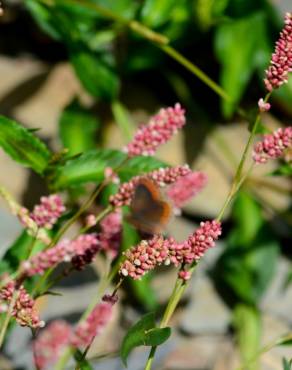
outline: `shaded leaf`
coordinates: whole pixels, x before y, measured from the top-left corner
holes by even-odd
[[[124,138],[126,142],[130,141],[133,136],[134,131],[134,127],[131,121],[129,113],[122,103],[118,101],[114,101],[112,104],[112,110],[114,117],[115,120],[119,127]]]
[[[261,60],[259,60],[258,49],[261,48],[261,43],[266,43],[265,24],[265,16],[260,12],[251,15],[245,18],[238,19],[225,23],[217,28],[215,38],[215,50],[218,58],[222,66],[220,78],[223,89],[225,90],[232,99],[232,103],[225,100],[222,101],[222,107],[223,113],[228,119],[233,113],[236,105],[239,102],[252,74]],[[256,28],[257,32],[250,32]]]
[[[272,176],[291,176],[292,174],[292,165],[288,163],[283,163],[285,164],[281,164],[276,170],[271,173]]]
[[[169,337],[171,333],[171,329],[167,327],[168,328],[155,328],[155,321],[153,313],[148,313],[141,318],[138,322],[131,327],[124,338],[122,343],[120,352],[123,363],[127,366],[127,359],[129,354],[135,347],[144,345],[147,346],[157,346],[165,342]]]
[[[111,67],[103,61],[101,57],[96,56],[86,51],[75,49],[70,52],[70,59],[73,66],[77,75],[85,88],[89,93],[95,97],[100,98],[107,100],[113,100],[117,96],[119,88],[119,82],[118,77]]]
[[[141,11],[141,17],[142,23],[151,27],[158,27],[169,20],[172,12],[177,5],[177,1],[173,0],[147,0],[143,2],[143,7]]]
[[[98,119],[90,113],[85,109],[81,107],[79,103],[74,100],[71,104],[66,107],[61,116],[59,122],[59,127],[60,137],[65,148],[69,149],[69,155],[74,155],[95,148],[95,135],[100,124]]]
[[[159,160],[156,158],[148,156],[136,156],[127,161],[127,163],[118,172],[119,175],[122,181],[127,181],[134,176],[152,171],[163,167],[167,167],[167,166],[164,161]]]
[[[93,370],[93,368],[89,362],[89,361],[85,359],[82,352],[78,349],[74,351],[74,358],[76,362],[77,366],[76,365],[76,370]]]
[[[74,159],[69,160],[62,166],[58,166],[55,170],[53,184],[56,189],[62,189],[67,187],[79,185],[84,183],[93,182],[97,184],[103,181],[105,168],[110,167],[114,168],[121,164],[126,159],[126,154],[117,150],[107,149],[101,149],[99,150],[92,150],[84,153]]]
[[[5,151],[9,155],[16,161],[27,167],[31,168],[39,174],[43,174],[43,173],[47,166],[50,158],[50,153],[46,145],[31,132],[16,122],[0,115],[0,145]]]

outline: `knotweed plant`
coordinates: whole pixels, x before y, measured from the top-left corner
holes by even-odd
[[[0,331],[0,346],[2,346],[9,331],[9,325],[12,321],[21,326],[30,328],[33,336],[32,348],[36,369],[47,369],[57,363],[56,369],[64,369],[70,357],[74,358],[78,368],[85,363],[87,354],[96,336],[100,335],[112,319],[115,305],[119,304],[119,294],[126,279],[141,280],[149,271],[154,272],[162,265],[177,272],[177,279],[158,328],[149,318],[141,320],[135,328],[127,334],[120,346],[122,359],[125,363],[129,346],[136,347],[131,335],[140,335],[138,342],[152,346],[145,369],[151,369],[157,346],[167,339],[170,334],[169,322],[196,268],[200,268],[200,261],[224,234],[223,214],[252,170],[246,170],[245,162],[248,157],[253,159],[255,165],[261,165],[271,160],[285,160],[287,151],[292,149],[292,126],[282,127],[273,132],[264,134],[254,145],[252,154],[250,150],[258,130],[261,114],[271,109],[270,98],[273,92],[287,82],[292,68],[292,13],[287,13],[284,26],[265,76],[264,85],[268,92],[265,98],[259,98],[257,116],[251,127],[250,135],[232,181],[229,193],[217,217],[210,220],[202,220],[186,239],[178,242],[170,235],[155,232],[149,234],[126,250],[122,250],[124,226],[128,219],[127,212],[135,210],[140,222],[152,221],[158,223],[169,216],[170,210],[177,216],[180,209],[207,186],[217,186],[208,182],[208,174],[201,168],[194,171],[186,164],[171,167],[153,157],[159,147],[169,141],[187,122],[186,111],[179,102],[172,107],[161,108],[146,124],[141,125],[124,148],[115,150],[107,149],[74,155],[52,153],[34,133],[8,118],[1,117],[0,130],[7,134],[7,141],[0,143],[6,152],[19,162],[24,164],[44,176],[53,193],[42,197],[39,203],[30,210],[17,203],[6,189],[0,188],[1,194],[24,229],[23,234],[27,241],[15,266],[8,265],[6,273],[1,277],[0,306],[2,319]],[[75,326],[60,319],[46,325],[38,311],[37,300],[51,290],[58,281],[74,271],[83,270],[98,257],[110,268],[101,279],[99,291],[86,311]],[[83,203],[74,204],[71,185],[79,186],[83,178],[90,178],[97,186]],[[25,142],[28,156],[20,158],[14,148]],[[72,237],[65,234],[73,224],[78,226],[78,234]],[[57,269],[62,272],[56,277],[51,274]],[[78,183],[73,183],[74,176],[78,177]],[[92,162],[97,166],[92,173]],[[155,341],[149,333],[155,334]]]

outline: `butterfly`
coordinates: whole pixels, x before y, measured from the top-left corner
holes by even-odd
[[[169,202],[165,200],[157,184],[146,178],[140,180],[136,186],[133,198],[130,207],[130,214],[128,221],[139,230],[151,234],[159,234],[164,230],[172,215],[172,208]]]

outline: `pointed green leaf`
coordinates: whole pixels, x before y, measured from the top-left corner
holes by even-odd
[[[289,361],[285,358],[282,359],[283,370],[291,370],[292,368],[292,360]]]
[[[143,156],[138,156],[130,159],[118,172],[119,175],[122,181],[127,181],[134,176],[152,171],[163,167],[167,167],[166,163],[153,157]]]
[[[93,370],[93,368],[89,362],[89,361],[84,358],[83,354],[78,348],[74,353],[74,358],[76,362],[76,370]]]
[[[117,96],[119,88],[119,83],[118,76],[110,66],[103,61],[101,57],[82,50],[77,50],[73,49],[70,55],[71,64],[72,63],[76,73],[86,90],[93,96],[98,98],[102,98],[106,100],[113,100]]]
[[[171,13],[175,8],[177,6],[177,2],[174,0],[145,0],[143,6],[141,13],[142,22],[146,25],[153,27],[158,27],[170,19]]]
[[[171,333],[171,329],[167,327],[168,328],[155,328],[155,321],[153,313],[148,313],[142,317],[139,321],[130,328],[123,340],[120,353],[123,362],[127,367],[127,359],[129,354],[135,347],[144,345],[147,346],[157,346],[165,342],[169,337]]]
[[[74,159],[67,161],[64,165],[56,167],[53,179],[53,184],[56,189],[61,189],[82,184],[84,183],[93,182],[97,184],[103,181],[105,168],[110,167],[114,168],[121,164],[126,159],[126,154],[117,150],[105,149],[99,150],[92,150],[84,153]]]
[[[18,123],[3,116],[0,116],[0,145],[5,151],[9,155],[16,161],[27,167],[31,168],[41,175],[47,167],[50,157],[50,153],[46,145],[29,130],[25,128]]]
[[[89,111],[82,107],[77,101],[74,101],[68,105],[62,113],[60,118],[59,125],[60,136],[64,147],[69,150],[69,155],[73,155],[84,152],[91,149],[95,148],[95,136],[98,128],[100,124],[96,116],[92,115]]]

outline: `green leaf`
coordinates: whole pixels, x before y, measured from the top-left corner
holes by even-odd
[[[98,119],[90,113],[85,109],[81,107],[79,103],[74,101],[66,107],[61,116],[59,122],[60,137],[65,148],[69,149],[68,155],[74,155],[78,153],[81,153],[94,148],[95,146],[95,136],[98,128],[100,124]]]
[[[122,181],[127,181],[134,176],[152,171],[163,167],[167,167],[166,163],[153,157],[142,156],[138,156],[130,159],[118,172],[119,175]]]
[[[50,158],[50,152],[43,142],[34,135],[28,130],[16,122],[0,115],[0,145],[5,151],[9,155],[16,161],[27,167],[31,168],[38,173],[42,175],[47,166]]]
[[[223,113],[226,118],[230,118],[234,111],[236,104],[238,104],[251,77],[259,61],[258,47],[261,49],[261,43],[266,35],[264,31],[265,27],[265,18],[262,12],[251,14],[247,17],[231,21],[222,25],[217,28],[215,38],[215,50],[218,58],[222,66],[220,78],[222,87],[232,99],[232,103],[225,100],[222,101],[222,107]],[[257,32],[253,32],[250,30],[257,30]]]
[[[123,340],[120,353],[123,362],[127,367],[127,359],[130,353],[135,347],[144,345],[145,346],[157,346],[165,342],[169,338],[171,333],[171,329],[167,327],[165,328],[155,328],[155,321],[153,313],[148,313],[141,318],[136,324],[130,328]]]
[[[233,323],[236,329],[236,333],[238,342],[239,349],[241,356],[243,362],[249,361],[259,351],[261,334],[261,320],[259,311],[253,307],[246,305],[240,304],[235,307],[234,313],[234,318]],[[248,367],[249,370],[254,370],[258,369],[258,365],[257,361],[253,361]]]
[[[268,224],[264,223],[258,204],[247,194],[241,194],[234,204],[234,216],[236,223],[227,241],[227,247],[217,262],[214,274],[214,281],[220,291],[224,292],[224,296],[231,306],[236,302],[244,302],[248,304],[257,305],[272,279],[275,272],[279,253],[279,243]]]
[[[288,361],[287,359],[283,358],[282,360],[283,370],[291,370],[292,368],[292,360]]]
[[[283,346],[281,345],[287,346],[291,346],[292,344],[292,336],[291,334],[287,334],[289,335],[286,335],[282,337],[277,340],[277,344],[275,345],[279,346]]]
[[[158,27],[169,20],[171,16],[171,12],[174,10],[177,5],[177,1],[173,0],[145,0],[141,12],[141,19],[144,24],[148,26],[153,28]]]
[[[74,358],[76,362],[77,366],[76,365],[76,370],[93,370],[93,368],[90,364],[88,360],[85,359],[82,352],[78,349],[74,351]]]
[[[10,269],[15,271],[18,267],[21,261],[26,260],[28,251],[33,242],[33,237],[26,232],[24,229],[23,231],[6,252],[2,259],[2,260],[6,265]],[[34,249],[33,247],[34,252],[40,251],[44,248],[44,244],[38,240],[34,242]]]
[[[292,174],[292,165],[288,163],[283,163],[285,164],[281,164],[276,170],[271,173],[272,176],[291,176]]]
[[[122,103],[118,101],[114,101],[112,104],[112,110],[114,117],[114,118],[120,129],[123,136],[126,141],[130,141],[133,136],[134,130],[134,126],[130,118],[129,113],[125,107]]]
[[[100,57],[94,55],[86,51],[75,49],[73,49],[70,54],[70,59],[73,66],[77,75],[85,88],[89,93],[95,97],[100,98],[111,101],[117,96],[119,89],[119,82],[118,77],[112,68]]]
[[[104,177],[104,171],[106,167],[110,167],[114,168],[121,164],[126,159],[126,154],[117,150],[107,149],[102,149],[98,150],[92,150],[84,153],[74,159],[68,161],[62,166],[58,166],[55,170],[53,178],[53,186],[57,189],[62,189],[73,186],[79,185],[84,183],[93,182],[97,184],[103,181]]]

